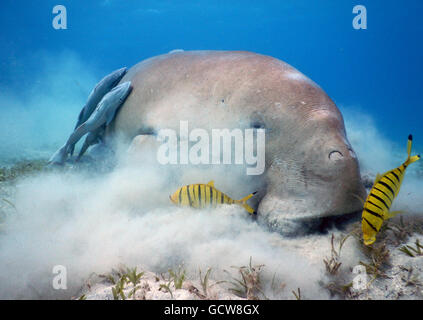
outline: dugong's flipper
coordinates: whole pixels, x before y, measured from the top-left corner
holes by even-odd
[[[92,139],[98,136],[97,130],[108,121],[110,114],[115,114],[118,109],[124,102],[131,91],[131,82],[125,82],[113,88],[109,93],[105,95],[87,121],[81,124],[69,137],[65,145],[54,154],[52,158],[53,162],[59,164],[63,164],[66,159],[69,152],[69,147],[77,143],[83,136],[89,132],[93,133]]]
[[[94,111],[98,104],[105,95],[116,86],[126,73],[128,68],[124,67],[113,72],[103,78],[94,88],[91,92],[85,105],[82,109],[78,117],[77,122],[75,126],[75,130],[83,123],[88,120],[92,113]],[[72,156],[74,149],[74,144],[69,146],[69,151]]]

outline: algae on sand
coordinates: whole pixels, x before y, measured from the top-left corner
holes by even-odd
[[[0,182],[8,181],[12,181],[18,178],[31,175],[39,172],[45,169],[47,162],[46,160],[42,160],[36,159],[38,160],[22,160],[17,162],[9,167],[0,167]]]

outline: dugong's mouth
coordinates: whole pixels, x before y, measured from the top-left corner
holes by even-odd
[[[337,216],[332,216],[316,218],[309,218],[300,220],[300,222],[303,226],[305,230],[307,230],[309,234],[322,233],[327,233],[331,229],[335,228],[339,230],[343,230],[350,225],[355,222],[360,221],[361,211],[357,211],[345,214]]]
[[[322,217],[312,217],[293,219],[280,219],[264,218],[265,222],[264,223],[268,226],[270,230],[282,234],[283,236],[292,237],[304,236],[314,234],[327,234],[331,229],[344,230],[353,223],[360,221],[361,210],[341,215]]]
[[[362,203],[355,197],[351,196],[349,190],[340,198],[342,201],[335,197],[330,198],[330,194],[321,193],[318,198],[310,195],[281,197],[278,195],[267,195],[261,200],[258,210],[260,220],[272,230],[287,236],[305,235],[313,233],[319,233],[326,232],[332,227],[341,229],[355,221],[359,221],[362,208]]]

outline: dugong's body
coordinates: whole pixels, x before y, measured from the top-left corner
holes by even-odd
[[[170,53],[145,60],[131,68],[121,81],[131,81],[133,90],[119,112],[113,124],[107,130],[107,136],[117,136],[129,143],[136,135],[156,132],[164,127],[179,130],[180,120],[187,120],[191,128],[203,128],[209,130],[215,128],[266,128],[266,167],[263,176],[267,186],[258,208],[258,215],[270,225],[289,232],[293,222],[310,218],[349,214],[361,210],[362,204],[356,197],[365,198],[365,191],[360,178],[358,161],[347,139],[342,115],[334,103],[320,87],[294,68],[275,58],[248,52],[208,51]]]

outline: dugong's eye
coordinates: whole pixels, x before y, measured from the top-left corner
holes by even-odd
[[[258,129],[265,129],[265,124],[263,122],[259,121],[252,121],[251,124],[251,128]]]

